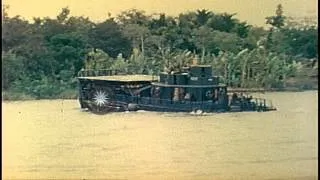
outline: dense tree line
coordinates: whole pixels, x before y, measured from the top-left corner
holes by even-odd
[[[205,9],[182,13],[175,17],[164,14],[147,14],[143,11],[133,9],[125,11],[114,17],[110,17],[104,21],[99,23],[92,22],[89,18],[70,16],[69,8],[63,8],[56,18],[34,18],[32,23],[25,20],[19,16],[9,18],[6,12],[8,7],[4,6],[2,20],[3,29],[2,36],[2,70],[3,80],[2,87],[4,91],[9,92],[23,93],[38,98],[64,97],[60,94],[74,94],[77,72],[81,69],[97,69],[101,68],[121,70],[132,73],[143,73],[156,74],[162,71],[178,71],[183,66],[197,59],[199,64],[212,64],[215,73],[221,76],[225,83],[234,87],[249,87],[281,88],[286,87],[289,79],[301,77],[305,66],[310,68],[306,71],[317,68],[318,58],[318,25],[296,23],[283,15],[282,5],[278,5],[274,16],[266,17],[266,23],[271,27],[267,29],[252,26],[235,18],[236,14],[222,13],[215,13]]]

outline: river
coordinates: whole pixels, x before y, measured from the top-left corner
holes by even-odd
[[[183,113],[160,113],[143,111],[124,113],[114,113],[103,115],[97,115],[80,110],[77,100],[45,100],[2,102],[2,171],[4,179],[172,179],[318,179],[318,95],[317,91],[307,91],[305,92],[275,92],[255,95],[272,100],[278,111],[262,113],[256,112],[206,114],[199,116]]]

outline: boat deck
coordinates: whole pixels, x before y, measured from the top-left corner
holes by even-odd
[[[88,76],[78,77],[78,79],[98,80],[109,81],[113,81],[128,82],[145,81],[154,81],[158,80],[158,76],[146,75],[113,75],[111,76]]]

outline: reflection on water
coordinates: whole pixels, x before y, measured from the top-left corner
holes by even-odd
[[[118,179],[295,179],[317,179],[318,142],[317,91],[296,93],[270,93],[258,95],[272,100],[278,111],[261,113],[254,112],[236,113],[208,114],[204,116],[198,116],[182,113],[166,113],[144,112],[116,113],[104,115],[96,115],[86,112],[80,111],[78,102],[74,100],[49,100],[18,102],[3,102],[2,128],[3,134],[3,176],[7,179],[46,179],[50,178],[77,179],[95,179],[99,178]]]

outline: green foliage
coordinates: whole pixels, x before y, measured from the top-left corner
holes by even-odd
[[[179,52],[172,52],[168,51],[166,57],[165,55],[164,64],[164,68],[167,73],[177,73],[181,72],[183,67],[190,65],[193,58],[191,52],[186,50],[185,51]]]
[[[314,28],[309,28],[307,29],[284,29],[281,33],[282,39],[281,37],[282,42],[281,43],[279,42],[276,47],[286,53],[294,56],[298,56],[308,58],[313,58],[318,56],[318,32],[317,34],[318,29]]]
[[[76,75],[79,70],[84,66],[84,62],[83,58],[87,51],[85,47],[86,47],[86,43],[83,39],[81,35],[76,33],[68,33],[66,34],[58,34],[52,37],[48,43],[49,48],[52,52],[54,59],[55,57],[54,72],[56,73],[64,69],[74,70],[74,75]]]
[[[143,55],[144,55],[145,50],[144,45],[145,38],[147,37],[149,33],[149,29],[146,27],[141,25],[135,24],[127,24],[123,26],[122,31],[125,37],[131,40],[133,47],[136,48],[140,49]]]
[[[64,23],[67,19],[68,15],[69,17],[70,11],[68,7],[64,7],[66,8],[62,8],[61,14],[60,12],[59,15],[57,17],[57,21],[60,23]]]
[[[235,53],[239,52],[241,50],[243,42],[243,40],[235,34],[233,33],[229,33],[218,31],[214,31],[213,37],[213,43],[214,43],[216,48],[223,51],[229,51]]]
[[[139,50],[139,49],[134,48],[136,49],[133,49],[133,53],[130,58],[129,57],[128,64],[129,72],[132,73],[136,73],[140,74],[142,73],[146,73],[148,69],[147,68],[147,60]]]
[[[4,51],[7,51],[19,46],[21,46],[26,42],[27,38],[29,35],[29,31],[30,26],[28,23],[28,21],[26,21],[20,18],[20,16],[16,16],[12,18],[7,17],[5,16],[3,21],[2,24],[2,47]]]
[[[30,95],[24,93],[20,93],[11,91],[2,91],[2,100],[10,100],[14,101],[23,100],[34,100],[35,98]]]
[[[118,55],[118,56],[111,66],[110,69],[115,70],[126,73],[128,70],[128,63],[126,63],[124,58],[123,58],[121,54]]]
[[[24,68],[26,67],[23,66],[25,59],[22,57],[17,55],[10,51],[8,52],[2,52],[2,87],[5,91],[6,90],[11,86],[14,81],[16,81],[25,76],[24,72]]]
[[[278,3],[276,11],[276,15],[274,16],[266,17],[266,23],[271,25],[271,26],[279,29],[284,26],[285,20],[286,17],[283,15],[283,11],[282,6],[283,5],[279,4]]]
[[[134,9],[129,9],[131,10],[124,11],[119,14],[116,18],[117,22],[120,24],[133,24],[142,25],[147,25],[149,23],[150,19],[150,17],[149,16],[145,14],[145,12],[140,10]]]
[[[196,18],[196,23],[198,26],[202,26],[207,24],[208,20],[212,17],[212,13],[209,11],[205,9],[201,9],[203,10],[197,10],[196,13],[197,11]]]
[[[254,27],[235,18],[235,14],[217,13],[204,9],[183,13],[175,17],[167,15],[163,13],[158,16],[147,14],[143,11],[132,9],[121,13],[114,18],[109,18],[99,23],[92,22],[89,18],[71,16],[68,7],[62,9],[56,18],[34,18],[33,24],[18,16],[14,17],[8,17],[7,6],[3,6],[2,59],[3,88],[6,92],[2,97],[11,98],[33,98],[76,97],[75,89],[77,84],[76,75],[80,69],[111,69],[129,73],[156,74],[164,70],[170,73],[179,72],[183,66],[190,64],[195,59],[201,64],[212,64],[215,75],[220,76],[225,83],[233,87],[246,87],[285,88],[289,86],[298,86],[311,87],[313,81],[306,81],[310,76],[315,77],[318,61],[318,26],[314,23],[299,22],[285,16],[282,6],[278,5],[275,15],[267,17],[267,24],[271,25],[270,30],[266,30],[261,27]],[[302,81],[309,83],[300,83]]]
[[[108,54],[103,51],[99,49],[96,49],[91,51],[87,54],[87,58],[85,62],[84,68],[87,69],[109,69],[111,66],[113,62],[113,58],[111,58]]]
[[[112,57],[115,58],[120,53],[122,53],[124,57],[128,57],[131,51],[131,43],[123,34],[120,29],[120,27],[113,19],[109,19],[104,22],[98,24],[90,30],[89,34],[91,47],[92,47],[101,49]]]
[[[233,17],[237,14],[234,14],[223,13],[221,14],[217,14],[210,18],[210,20],[208,22],[208,26],[215,30],[226,32],[230,32],[234,29],[238,22],[238,20]]]

